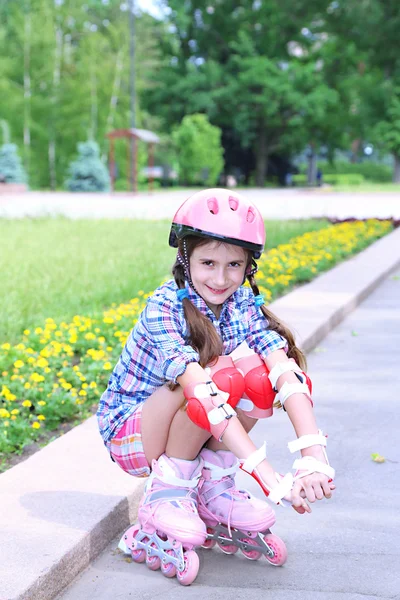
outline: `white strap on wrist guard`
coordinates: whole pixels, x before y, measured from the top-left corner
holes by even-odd
[[[294,480],[296,480],[316,472],[321,473],[333,480],[335,477],[335,470],[330,466],[325,449],[327,445],[327,439],[322,430],[318,430],[318,434],[306,434],[288,444],[289,451],[292,453],[317,445],[321,446],[326,462],[326,464],[311,456],[306,456],[295,460],[293,464],[293,468],[296,472],[295,473]]]
[[[276,396],[275,401],[279,401],[283,408],[285,402],[291,395],[299,393],[305,394],[308,399],[312,402],[310,391],[307,385],[304,383],[290,384],[292,383],[285,382]]]
[[[306,476],[317,472],[325,475],[329,478],[333,480],[335,477],[335,471],[329,464],[325,464],[311,456],[307,456],[300,459],[295,460],[292,467],[295,471],[294,480],[299,479]]]
[[[272,489],[269,489],[261,479],[256,472],[257,467],[266,457],[266,442],[264,442],[262,446],[251,454],[246,460],[241,461],[240,468],[252,476],[261,486],[268,499],[275,504],[285,506],[290,506],[290,502],[284,499],[292,490],[294,479],[292,473],[287,473],[284,477],[278,473],[274,473],[279,484]]]
[[[288,448],[291,453],[316,445],[320,445],[326,448],[327,444],[327,438],[322,434],[324,433],[319,429],[317,434],[308,434],[304,435],[297,439],[288,443]]]
[[[273,389],[277,392],[277,381],[282,374],[289,372],[294,372],[301,376],[301,382],[304,383],[305,379],[304,374],[302,370],[293,360],[288,360],[276,363],[269,373],[268,376]]]

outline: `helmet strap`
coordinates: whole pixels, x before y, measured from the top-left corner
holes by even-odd
[[[178,249],[177,258],[178,262],[182,265],[184,269],[185,277],[189,284],[196,293],[199,294],[195,287],[191,278],[190,271],[190,266],[187,248],[186,240],[185,237],[182,241],[183,251],[183,255]]]

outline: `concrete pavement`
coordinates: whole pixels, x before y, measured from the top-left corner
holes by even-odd
[[[180,205],[194,190],[173,190],[171,191],[158,191],[151,194],[141,193],[128,195],[121,193],[116,194],[31,192],[23,194],[0,195],[0,218],[17,218],[61,215],[71,218],[111,218],[171,219]],[[316,217],[326,217],[344,219],[349,217],[362,218],[389,218],[400,219],[400,194],[395,192],[385,192],[339,193],[323,188],[309,190],[300,188],[278,189],[254,189],[243,189],[243,193],[256,204],[266,219],[300,219]]]
[[[56,597],[135,517],[143,483],[126,475],[110,461],[98,434],[95,419],[91,418],[22,463],[0,475],[0,600],[49,600]],[[290,556],[302,545],[305,557],[315,553],[339,555],[341,568],[347,566],[348,559],[340,550],[351,548],[352,537],[341,534],[341,520],[354,534],[358,549],[362,544],[368,569],[372,571],[374,557],[379,556],[392,540],[386,532],[386,513],[392,519],[392,512],[369,515],[371,496],[368,485],[373,487],[372,499],[375,503],[380,491],[366,476],[367,462],[358,469],[352,452],[356,450],[352,436],[364,444],[364,428],[359,429],[349,408],[355,399],[373,390],[375,399],[364,413],[369,438],[371,426],[368,414],[379,424],[379,414],[393,424],[397,414],[383,411],[384,402],[390,406],[395,396],[391,388],[382,388],[387,378],[389,387],[397,372],[387,357],[383,360],[376,372],[370,370],[374,350],[372,336],[350,336],[351,342],[361,337],[367,344],[370,359],[353,358],[340,367],[341,379],[337,377],[338,367],[329,374],[329,366],[324,367],[332,380],[321,378],[317,361],[327,353],[320,352],[311,357],[310,372],[318,391],[317,402],[321,426],[329,429],[335,466],[347,475],[344,463],[349,462],[351,478],[341,485],[332,506],[337,506],[338,513],[332,513],[328,502],[317,507],[314,515],[320,515],[317,528],[312,529],[308,523],[313,517],[299,517],[292,524],[292,510],[279,520],[276,530],[288,543]],[[270,308],[295,330],[300,345],[309,352],[378,285],[400,265],[400,227],[361,253],[274,303]],[[185,592],[178,584],[172,588],[159,573],[153,573],[137,565],[129,565],[129,583],[144,580],[140,598],[152,598],[169,590],[175,595],[196,593],[196,586]],[[235,565],[228,573],[237,595],[244,598],[243,583],[257,590],[254,580],[267,589],[271,579],[269,567],[259,573],[258,566],[246,561],[246,577],[236,571]],[[284,443],[275,449],[272,435],[279,434],[278,439],[291,439],[284,416],[280,413],[265,425],[273,454],[280,469],[288,468],[290,459],[282,450]],[[213,570],[214,561],[229,558],[213,553],[204,557],[202,573],[210,573],[210,585],[218,587],[218,578],[224,576],[225,561]],[[338,571],[318,558],[315,567],[309,568],[311,579],[321,576],[321,568],[326,569],[325,585],[328,592],[333,581],[337,588]],[[344,400],[338,393],[333,404],[332,390],[343,381],[348,386],[354,381],[359,384],[367,382],[367,386],[359,387]],[[358,518],[367,513],[370,539],[367,544],[357,521],[352,525],[354,514]],[[370,451],[390,454],[380,442],[389,440],[379,428]],[[299,562],[290,590],[304,589],[300,570],[308,566]],[[342,489],[352,490],[345,497],[346,502],[357,504],[356,512],[348,515],[346,503],[341,502]],[[394,493],[385,481],[382,504],[385,508]],[[384,326],[394,336],[398,325],[393,320]],[[386,320],[393,314],[392,308],[383,305],[382,315]],[[374,523],[383,529],[382,546],[374,528]],[[258,427],[256,442],[265,438],[264,430]],[[334,525],[327,542],[324,537],[330,522]],[[394,339],[385,341],[389,349],[398,347]],[[120,574],[125,563],[121,560],[115,567]],[[397,295],[397,309],[399,305],[398,286],[390,292]],[[353,588],[343,581],[343,593]],[[252,479],[246,478],[245,486],[251,487]],[[119,589],[117,598],[129,593]],[[392,463],[372,467],[391,468]],[[291,535],[301,531],[301,540]],[[275,587],[280,589],[282,581],[277,579]],[[318,396],[326,391],[327,401]],[[296,580],[302,583],[296,588]]]
[[[91,597],[100,600],[134,598],[138,600],[160,598],[164,600],[213,598],[217,600],[234,597],[238,600],[386,600],[400,598],[398,567],[400,556],[398,537],[400,518],[398,508],[400,500],[399,477],[400,446],[398,441],[399,417],[398,397],[400,386],[398,351],[400,344],[400,269],[396,274],[389,277],[308,356],[309,372],[313,380],[317,419],[328,434],[328,454],[337,471],[337,490],[332,500],[316,503],[311,515],[299,515],[289,509],[277,509],[277,522],[273,530],[286,541],[289,557],[284,567],[273,568],[263,560],[249,562],[242,555],[226,556],[219,549],[201,550],[201,567],[199,575],[190,588],[182,588],[175,579],[167,579],[159,572],[151,572],[144,564],[129,563],[117,549],[117,536],[99,558],[60,596],[58,600],[86,600]],[[290,468],[291,458],[285,446],[293,437],[293,431],[285,414],[279,411],[271,420],[258,423],[252,436],[259,445],[266,438],[274,464],[284,471]],[[240,484],[259,496],[259,488],[247,475],[240,473],[238,477]],[[378,464],[371,460],[371,454],[376,452],[386,457],[386,462]]]

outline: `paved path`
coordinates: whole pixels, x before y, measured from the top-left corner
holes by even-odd
[[[400,599],[398,567],[400,556],[398,537],[400,522],[398,507],[400,502],[399,473],[400,453],[398,435],[400,425],[398,399],[400,386],[399,367],[400,327],[400,270],[396,271],[343,322],[327,336],[308,357],[309,371],[313,380],[318,422],[329,435],[329,456],[337,471],[337,491],[333,500],[318,503],[311,515],[298,515],[290,509],[277,509],[277,522],[274,531],[286,541],[290,557],[283,568],[275,568],[261,561],[251,562],[239,555],[226,557],[217,549],[201,552],[201,570],[194,584],[187,589],[142,565],[126,562],[121,554],[115,551],[118,540],[114,540],[106,550],[58,600],[152,599],[175,600],[180,598],[203,599],[212,596],[215,600],[233,597],[238,600],[355,600]],[[256,425],[254,437],[257,444],[267,438],[270,454],[279,470],[288,469],[292,460],[285,448],[285,443],[294,437],[285,413],[277,413],[272,420]],[[240,483],[258,495],[258,488],[248,476],[240,474]],[[371,461],[372,452],[377,452],[388,459],[382,465]]]
[[[38,192],[10,195],[0,195],[0,217],[11,218],[63,215],[72,218],[131,218],[156,219],[165,218],[170,219],[180,205],[194,190],[178,190],[175,191],[156,192],[152,194],[142,193],[133,195],[119,194],[94,194]],[[359,193],[339,193],[322,190],[272,189],[248,189],[242,192],[255,202],[265,218],[272,219],[297,219],[315,217],[332,217],[341,219],[349,217],[366,218],[392,218],[400,219],[400,193],[394,192]]]

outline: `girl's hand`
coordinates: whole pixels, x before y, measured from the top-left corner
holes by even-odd
[[[311,474],[296,480],[291,493],[291,501],[294,509],[301,514],[312,511],[308,503],[313,503],[317,500],[321,500],[324,498],[330,499],[336,486],[332,481],[330,482],[327,476],[320,473],[313,473]]]

